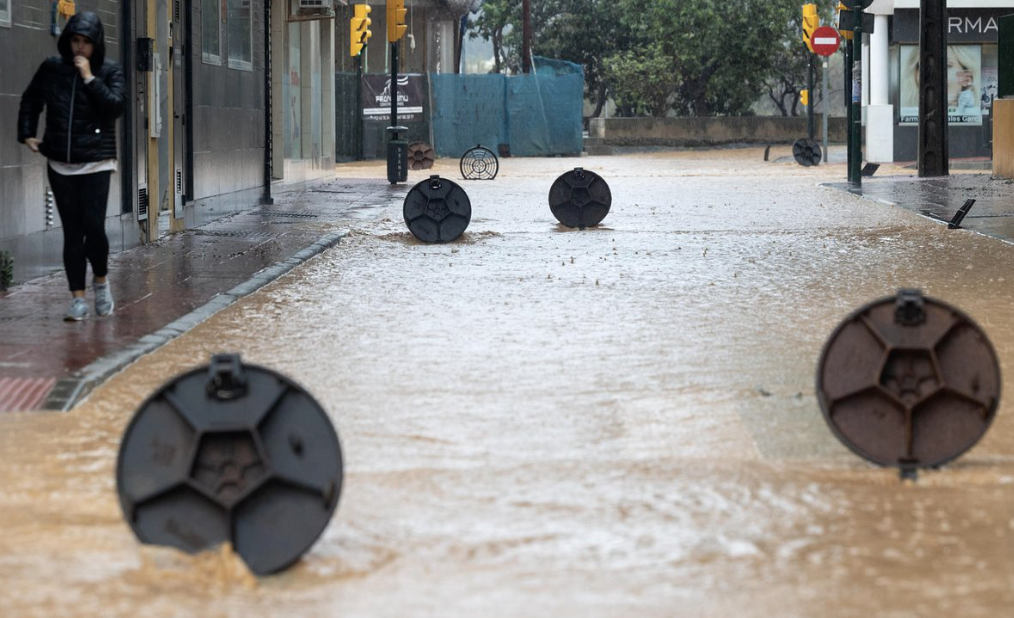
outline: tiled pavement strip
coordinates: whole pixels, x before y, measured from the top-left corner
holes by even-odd
[[[1014,243],[1014,179],[993,178],[987,173],[956,173],[950,176],[934,178],[902,177],[864,178],[860,192],[853,191],[847,183],[829,183],[825,186],[857,194],[875,202],[902,207],[944,224],[949,223],[968,198],[976,201],[960,224],[961,228]]]
[[[392,188],[385,180],[334,179],[276,196],[274,205],[254,208],[152,243],[110,256],[110,276],[116,303],[115,313],[108,317],[95,317],[91,290],[87,297],[91,314],[80,323],[62,321],[70,299],[63,270],[17,285],[0,295],[0,412],[40,409],[69,410],[97,385],[145,353],[151,351],[338,242],[350,220],[370,217],[381,207],[403,199],[406,187]]]

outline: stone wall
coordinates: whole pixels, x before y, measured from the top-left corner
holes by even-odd
[[[733,143],[753,143],[764,144],[791,143],[800,138],[807,136],[807,117],[769,117],[752,116],[748,117],[668,118],[592,118],[589,124],[590,137],[603,139],[606,146],[703,146]],[[829,141],[846,142],[846,122],[844,118],[830,117],[829,122]],[[822,120],[817,116],[815,120],[815,139],[822,140]]]

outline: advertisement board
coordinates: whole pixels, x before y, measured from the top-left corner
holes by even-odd
[[[982,121],[984,100],[989,100],[989,89],[993,85],[985,83],[983,79],[981,45],[948,45],[946,75],[948,123],[952,125],[980,125]],[[904,45],[900,47],[899,96],[899,120],[901,124],[919,124],[919,47],[915,45]]]

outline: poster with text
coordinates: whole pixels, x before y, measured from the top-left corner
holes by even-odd
[[[981,47],[977,45],[948,45],[946,74],[947,90],[947,108],[949,124],[964,124],[977,125],[982,123],[982,112],[981,99],[984,85],[982,80],[981,61]],[[900,122],[904,124],[918,124],[919,117],[919,47],[912,44],[900,47],[899,99],[899,110]]]

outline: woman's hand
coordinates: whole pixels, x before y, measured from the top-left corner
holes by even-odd
[[[26,138],[24,144],[34,153],[39,153],[39,146],[42,142],[42,140],[35,138]]]
[[[74,65],[79,71],[82,78],[86,80],[91,78],[92,74],[89,59],[83,56],[74,56]]]

